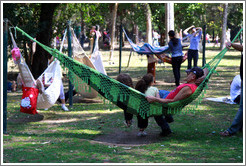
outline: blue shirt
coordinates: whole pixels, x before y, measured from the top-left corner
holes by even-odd
[[[188,34],[188,36],[190,39],[190,48],[188,49],[195,50],[199,50],[199,42],[201,38],[202,32],[201,30],[200,30],[198,35],[196,36],[195,36],[192,34]]]
[[[168,45],[172,55],[172,57],[176,57],[181,56],[183,55],[182,48],[181,40],[178,38],[178,42],[177,45],[174,46],[172,40],[169,41]]]

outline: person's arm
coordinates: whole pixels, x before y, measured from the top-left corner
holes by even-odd
[[[181,89],[177,95],[172,99],[164,99],[151,96],[147,96],[146,99],[149,100],[147,101],[151,103],[154,102],[165,103],[169,103],[177,101],[182,100],[189,97],[191,94],[192,96],[192,89],[191,91],[190,87],[186,86],[185,87]]]
[[[239,44],[231,43],[232,42],[227,42],[226,45],[227,48],[230,49],[232,47],[237,50],[242,52],[243,50],[243,45]]]
[[[156,95],[157,98],[160,98],[159,91],[160,90],[157,90]]]
[[[202,28],[201,27],[197,27],[196,30],[197,30],[196,33],[200,33],[198,35],[200,39],[202,35]]]
[[[207,68],[204,68],[203,71],[204,71],[204,75],[196,80],[195,83],[196,85],[200,85],[206,77],[208,75],[209,71]]]
[[[187,28],[183,31],[183,34],[188,35],[188,32],[190,29],[196,27],[193,25]]]

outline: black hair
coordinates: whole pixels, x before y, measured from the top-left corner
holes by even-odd
[[[135,89],[143,93],[145,93],[145,92],[151,84],[152,83],[154,79],[152,74],[151,73],[147,73],[149,74],[144,75],[141,80],[138,81],[135,87]]]
[[[175,47],[178,43],[178,38],[175,37],[175,32],[172,30],[171,29],[168,33],[169,36],[173,38],[170,38],[170,39],[173,43],[173,44]]]

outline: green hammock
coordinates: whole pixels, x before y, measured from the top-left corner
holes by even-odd
[[[225,48],[209,62],[202,68],[208,68],[209,72],[207,76],[204,80],[198,87],[194,93],[189,97],[185,99],[178,101],[166,104],[167,103],[149,103],[146,99],[144,94],[113,79],[69,57],[63,54],[57,50],[46,46],[34,39],[22,30],[20,28],[16,27],[17,30],[30,39],[34,41],[53,56],[59,60],[61,65],[69,69],[69,71],[81,78],[82,80],[94,89],[101,95],[108,100],[121,108],[127,108],[127,111],[136,115],[140,115],[144,118],[147,117],[160,115],[181,113],[181,110],[187,105],[196,99],[196,107],[200,103],[208,86],[209,79],[214,72],[221,60],[224,56],[228,49]],[[242,32],[242,28],[232,41],[232,44],[241,32]]]

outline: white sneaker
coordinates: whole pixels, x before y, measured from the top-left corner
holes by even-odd
[[[139,131],[137,135],[138,137],[142,137],[147,136],[147,133],[144,131]]]
[[[65,111],[69,111],[69,110],[66,106],[62,106],[62,109]]]

